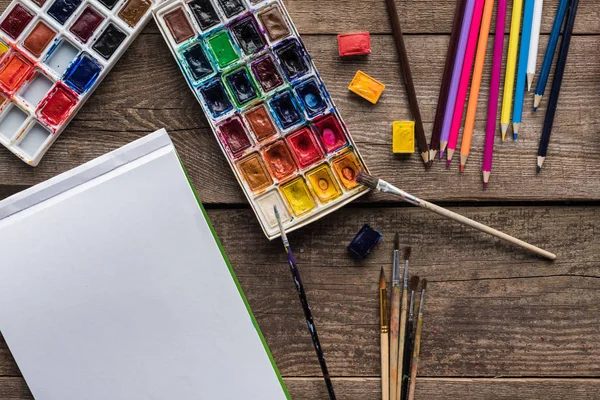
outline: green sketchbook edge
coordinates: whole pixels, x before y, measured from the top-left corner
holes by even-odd
[[[228,258],[205,209],[180,158],[178,156],[180,164],[192,191],[205,218],[212,234],[216,242],[229,271],[234,282],[243,301],[249,315],[271,363],[287,399],[292,400],[281,375],[266,341],[259,326],[235,273]]]

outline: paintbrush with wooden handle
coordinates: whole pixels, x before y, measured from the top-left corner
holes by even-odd
[[[381,378],[382,400],[389,400],[389,327],[388,314],[387,291],[387,287],[383,268],[382,267],[380,275],[379,296],[380,294],[380,321],[381,353]]]
[[[400,378],[398,375],[398,356],[399,336],[400,296],[399,254],[399,235],[396,233],[395,248],[393,255],[392,290],[391,305],[390,330],[390,380],[389,378],[390,396],[390,400],[397,400],[397,382]]]
[[[412,276],[410,282],[409,289],[410,295],[410,299],[405,342],[404,364],[403,369],[404,371],[402,379],[402,394],[401,399],[406,400],[408,396],[408,391],[412,362],[412,357],[414,346],[414,341],[415,337],[414,328],[415,293],[418,287],[419,281],[419,276]]]
[[[427,280],[423,278],[422,284],[422,288],[420,300],[416,331],[415,336],[415,343],[414,345],[412,365],[410,379],[409,389],[408,400],[414,400],[416,380],[419,362],[420,346],[422,332],[423,320],[423,308],[425,293],[427,285]]]
[[[399,337],[398,365],[397,398],[400,399],[402,392],[402,385],[404,373],[404,369],[403,371],[404,363],[405,340],[406,334],[407,315],[408,303],[408,281],[409,259],[411,251],[411,247],[406,247],[404,253],[404,259],[405,261],[401,307]]]
[[[383,180],[372,176],[362,171],[357,174],[356,182],[372,189],[387,193],[391,193],[400,197],[405,201],[411,204],[427,209],[445,217],[456,221],[464,225],[466,225],[526,249],[546,258],[552,260],[556,260],[556,255],[492,228],[429,202],[418,198],[390,184]]]

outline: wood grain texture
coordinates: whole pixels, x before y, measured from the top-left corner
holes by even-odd
[[[427,200],[597,200],[600,195],[600,170],[594,166],[600,164],[600,67],[600,36],[577,36],[573,40],[548,157],[543,174],[536,176],[535,167],[538,140],[543,122],[546,103],[537,113],[525,112],[520,141],[509,141],[496,145],[493,176],[488,191],[482,191],[480,173],[491,60],[491,47],[485,67],[483,87],[479,102],[471,155],[466,172],[459,176],[457,165],[448,171],[439,162],[426,172],[417,154],[407,157],[395,157],[391,151],[391,121],[411,118],[395,54],[385,52],[394,44],[391,36],[373,37],[374,54],[367,59],[341,60],[336,54],[336,40],[329,36],[308,36],[306,42],[372,172]],[[245,203],[245,199],[210,130],[200,108],[171,57],[162,38],[156,34],[142,34],[51,149],[37,168],[27,167],[6,150],[0,147],[0,187],[26,188],[125,144],[163,126],[170,132],[203,202],[233,204]],[[426,132],[430,133],[434,116],[448,38],[440,36],[411,36],[406,39]],[[388,85],[378,105],[372,106],[348,91],[346,87],[357,69],[362,69]],[[541,37],[540,53],[544,48],[548,37]],[[452,190],[439,190],[451,182]],[[376,196],[363,201],[379,201],[381,197]],[[146,77],[165,77],[150,80]]]

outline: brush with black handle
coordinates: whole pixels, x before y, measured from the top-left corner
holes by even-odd
[[[418,287],[419,281],[419,276],[413,276],[410,281],[409,289],[410,295],[410,301],[406,332],[404,359],[404,365],[403,369],[404,373],[402,383],[402,400],[406,400],[408,397],[408,391],[410,374],[412,363],[412,355],[414,347],[415,332],[414,331],[414,321],[415,313],[414,315],[415,303],[415,293]]]

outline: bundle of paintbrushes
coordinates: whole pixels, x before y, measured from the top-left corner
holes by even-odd
[[[387,291],[383,268],[380,277],[380,314],[381,346],[382,386],[382,400],[413,399],[418,365],[423,318],[423,311],[424,297],[427,281],[423,279],[417,316],[415,320],[415,310],[417,310],[415,299],[419,284],[419,276],[414,276],[409,280],[409,261],[411,248],[407,247],[404,251],[404,268],[401,281],[400,276],[399,247],[399,237],[396,235],[392,275],[392,291],[390,315],[388,326]]]

